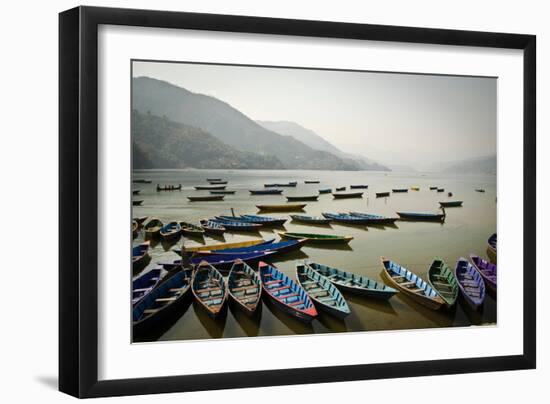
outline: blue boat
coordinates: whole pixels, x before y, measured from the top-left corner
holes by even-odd
[[[287,219],[283,218],[276,218],[267,216],[253,215],[229,216],[224,215],[215,217],[218,219],[233,221],[238,221],[247,223],[251,223],[258,224],[266,226],[280,226],[284,224]]]
[[[229,273],[227,283],[229,296],[243,312],[250,316],[254,314],[261,300],[261,293],[262,291],[260,275],[245,263],[240,260],[236,260]]]
[[[232,248],[220,250],[204,251],[199,251],[194,254],[195,256],[204,255],[213,255],[236,254],[256,253],[270,251],[278,254],[275,255],[278,255],[300,249],[304,245],[307,240],[292,240],[290,241],[284,241],[276,243],[248,246],[249,247]]]
[[[207,219],[201,219],[199,222],[202,228],[207,234],[218,235],[223,235],[223,234],[226,230],[226,228],[220,224]]]
[[[213,266],[220,271],[229,271],[236,260],[239,259],[251,266],[263,259],[267,259],[274,254],[274,252],[266,251],[261,251],[259,252],[231,254],[223,254],[204,256],[192,257],[186,265],[193,266],[199,265],[203,261]],[[170,263],[158,263],[165,269],[169,271],[174,270],[182,266],[182,260],[178,259]]]
[[[181,236],[182,228],[179,222],[172,221],[162,227],[159,232],[162,239],[166,241],[172,241],[177,240]]]
[[[272,244],[275,240],[274,238],[260,242],[254,243],[246,242],[226,243],[221,244],[205,245],[198,247],[192,247],[186,250],[186,255],[192,255],[200,253],[202,251],[219,251],[231,248],[242,248],[244,243],[244,246],[263,246],[268,244]],[[181,257],[182,250],[175,247],[172,251]],[[260,240],[252,240],[255,242]]]
[[[132,312],[133,322],[133,333],[134,337],[148,331],[153,330],[164,322],[174,318],[181,313],[178,309],[181,304],[184,303],[190,289],[191,277],[190,271],[183,270],[176,273],[156,287],[135,305]]]
[[[248,191],[252,194],[250,195],[275,195],[282,194],[283,190],[281,189],[263,189],[261,190],[250,190]]]
[[[355,295],[386,300],[398,293],[396,289],[390,287],[381,282],[378,282],[365,276],[360,275],[317,263],[310,262],[306,264],[313,270],[325,277],[341,290]]]
[[[329,219],[317,216],[299,215],[290,215],[291,218],[295,221],[310,224],[325,225],[330,224],[331,220],[332,219]]]
[[[314,302],[316,307],[330,314],[342,319],[351,313],[351,311],[345,299],[336,286],[332,284],[330,280],[313,270],[308,265],[302,264],[296,264],[296,278],[301,287],[306,291],[309,296]]]
[[[239,231],[258,231],[262,226],[261,224],[257,224],[253,223],[240,221],[236,220],[230,220],[224,219],[220,217],[215,218],[210,220],[214,222],[220,224],[228,230]]]
[[[295,182],[281,183],[276,183],[264,184],[264,187],[268,188],[271,187],[296,187],[297,183],[297,181],[293,181]]]
[[[398,218],[395,218],[383,216],[364,213],[358,212],[349,212],[350,215],[362,218],[366,220],[365,224],[374,224],[372,225],[381,224],[379,225],[388,224],[393,224],[396,220],[397,222]]]
[[[307,322],[311,322],[317,315],[316,309],[312,301],[304,289],[275,267],[264,262],[260,262],[258,267],[263,289],[267,295],[277,307],[286,313],[300,320]]]
[[[132,283],[132,304],[135,305],[155,287],[160,281],[165,273],[162,268],[155,268],[140,276],[134,279]]]
[[[321,214],[326,218],[334,221],[349,224],[356,224],[360,225],[363,224],[367,224],[369,221],[369,219],[344,213],[327,213],[325,212]]]
[[[333,191],[332,190],[331,188],[325,188],[323,189],[319,189],[319,194],[329,194]]]
[[[132,248],[132,261],[133,273],[135,274],[142,270],[150,262],[151,258],[148,252],[149,246],[149,242],[144,242]]]
[[[497,262],[497,234],[495,233],[489,237],[488,241],[487,254],[491,262],[496,264]]]
[[[482,276],[470,262],[464,258],[460,258],[456,264],[455,271],[455,275],[458,281],[458,285],[465,300],[472,309],[476,310],[482,305],[485,299],[486,292],[485,283]]]
[[[226,284],[223,277],[218,270],[204,260],[201,261],[194,274],[191,287],[193,294],[200,305],[200,306],[204,308],[209,316],[214,318],[220,313],[224,306],[228,294]]]

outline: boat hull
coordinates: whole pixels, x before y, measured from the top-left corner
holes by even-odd
[[[261,211],[301,211],[308,205],[306,204],[296,204],[292,205],[290,204],[288,205],[256,205],[257,208]]]

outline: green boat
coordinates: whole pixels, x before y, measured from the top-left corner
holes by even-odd
[[[448,308],[455,304],[459,293],[459,289],[456,277],[452,269],[440,258],[435,258],[428,271],[428,278],[432,288],[436,290],[445,303]]]
[[[307,233],[285,232],[280,232],[278,233],[281,238],[285,238],[302,240],[304,239],[311,243],[348,243],[354,238],[351,236],[341,236],[337,235],[317,234]]]

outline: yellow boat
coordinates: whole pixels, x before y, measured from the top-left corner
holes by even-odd
[[[267,241],[263,239],[255,239],[253,240],[249,240],[237,242],[228,243],[224,243],[209,245],[205,245],[189,247],[185,247],[185,251],[189,252],[206,251],[218,250],[232,248],[238,248],[247,247],[264,243]]]
[[[421,188],[417,186],[413,186],[412,188],[411,186],[411,190],[415,191],[419,191],[420,189]]]
[[[285,204],[283,205],[256,205],[256,206],[259,210],[266,211],[299,211],[304,209],[307,205],[308,204]]]

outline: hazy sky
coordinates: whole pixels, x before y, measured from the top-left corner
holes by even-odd
[[[133,76],[147,76],[167,81],[196,93],[210,95],[228,103],[254,120],[279,120],[292,121],[312,130],[345,152],[359,153],[383,163],[423,165],[428,162],[449,161],[496,154],[496,78],[484,78],[332,71],[168,63],[134,62]]]

